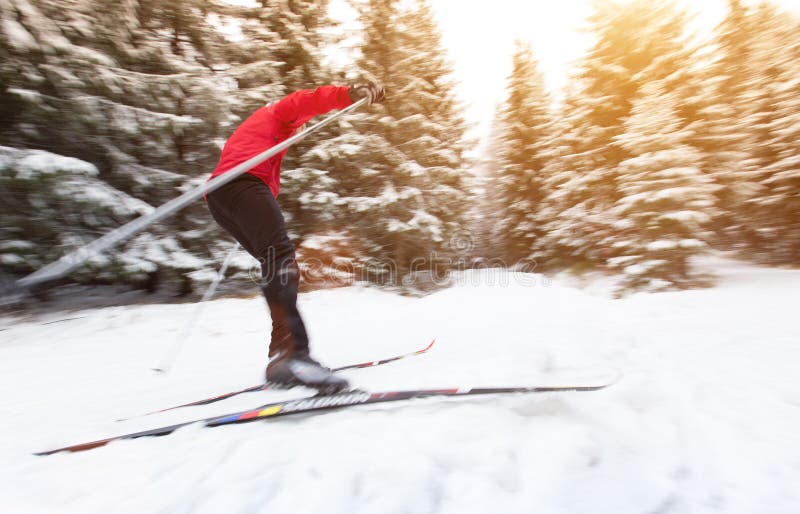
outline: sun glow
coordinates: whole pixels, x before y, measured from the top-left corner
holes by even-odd
[[[557,94],[565,83],[570,62],[578,58],[589,46],[591,39],[580,30],[590,10],[587,0],[535,1],[496,0],[490,3],[455,0],[435,0],[433,4],[442,30],[442,40],[454,65],[458,92],[463,100],[468,120],[478,124],[476,132],[483,135],[488,129],[497,103],[503,99],[507,77],[510,73],[514,42],[517,38],[531,42],[536,57],[540,62],[548,89]]]
[[[442,33],[442,42],[453,66],[456,91],[463,103],[467,121],[474,125],[470,135],[480,137],[488,134],[497,104],[503,100],[507,78],[510,73],[514,40],[518,38],[530,42],[545,79],[545,85],[557,101],[575,63],[591,45],[592,37],[584,31],[587,17],[592,13],[592,0],[494,0],[490,2],[459,0],[430,0]],[[696,17],[691,30],[701,33],[710,31],[725,16],[727,0],[676,0]],[[331,14],[343,21],[356,15],[343,0],[331,0]],[[784,8],[800,13],[800,0],[774,0]],[[593,0],[601,2],[619,2],[625,0]]]
[[[511,58],[516,37],[530,42],[545,78],[545,85],[556,100],[560,97],[573,65],[591,45],[592,37],[584,31],[586,19],[592,11],[591,0],[494,0],[490,2],[475,2],[460,0],[431,0],[442,31],[442,40],[454,65],[458,92],[464,103],[467,119],[476,125],[473,135],[480,136],[488,132],[496,105],[503,99],[507,77],[511,70]],[[678,3],[695,15],[693,30],[701,33],[710,31],[725,16],[727,0],[678,0]],[[784,0],[776,2],[785,8],[800,13],[800,0]]]

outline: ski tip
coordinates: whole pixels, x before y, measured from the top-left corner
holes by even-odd
[[[417,353],[419,354],[424,353],[430,350],[434,345],[436,341],[435,337],[434,339],[430,340],[432,341],[426,347],[421,350],[420,349]]]
[[[107,445],[112,439],[106,439],[65,447],[59,448],[51,450],[32,453],[36,456],[47,456],[63,452],[75,453],[101,447]]]

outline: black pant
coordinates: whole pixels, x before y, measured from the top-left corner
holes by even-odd
[[[269,350],[270,357],[279,352],[308,352],[308,336],[296,304],[299,280],[299,272],[292,243],[288,237],[284,220],[278,204],[267,185],[252,175],[245,174],[207,195],[208,207],[215,220],[238,241],[252,255],[261,263],[262,278],[260,284],[269,307],[272,319],[272,335]]]

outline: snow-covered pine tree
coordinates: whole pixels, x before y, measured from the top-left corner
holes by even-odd
[[[534,255],[539,268],[553,270],[568,268],[576,272],[598,265],[608,257],[605,240],[613,230],[613,218],[607,214],[607,207],[600,208],[594,195],[594,185],[601,180],[606,168],[595,169],[596,158],[591,143],[599,130],[585,122],[589,110],[582,105],[579,89],[574,82],[568,86],[564,104],[554,122],[555,143],[552,152],[543,169],[544,189],[546,193],[539,210],[543,233]]]
[[[262,10],[261,23],[276,35],[272,51],[279,63],[280,80],[287,93],[303,89],[311,89],[334,82],[332,78],[333,73],[323,66],[324,51],[334,40],[330,30],[335,24],[328,14],[329,0],[261,0]],[[316,194],[329,195],[334,181],[328,177],[329,172],[318,158],[315,148],[328,146],[329,140],[341,134],[343,127],[335,125],[324,128],[294,145],[283,161],[281,205],[285,212],[290,229],[299,244],[301,261],[304,256],[302,251],[303,239],[329,231],[320,218],[325,216],[318,204],[310,200]]]
[[[298,250],[302,258],[308,254],[328,264],[335,262],[344,280],[363,279],[389,284],[397,283],[397,276],[389,261],[389,256],[378,239],[386,228],[379,226],[383,208],[396,201],[397,193],[387,188],[387,177],[405,161],[403,155],[391,147],[382,135],[374,133],[375,112],[382,112],[383,106],[373,106],[341,119],[320,135],[312,146],[297,149],[293,161],[284,172],[287,199],[283,200],[295,216],[294,230],[301,240]],[[379,13],[374,10],[383,6],[364,6],[362,17],[374,16],[376,23],[384,22],[385,10]],[[357,82],[361,74],[354,65],[348,72],[351,82]],[[370,44],[368,32],[365,44]],[[390,96],[392,85],[387,84]]]
[[[467,165],[464,155],[466,126],[454,90],[454,83],[451,77],[453,71],[441,41],[440,31],[428,0],[417,0],[408,4],[399,20],[401,28],[401,43],[407,56],[398,70],[407,81],[395,93],[400,101],[393,112],[399,126],[387,133],[388,141],[398,148],[419,167],[414,173],[419,188],[422,192],[422,202],[414,207],[414,218],[423,223],[428,219],[439,224],[438,233],[428,242],[430,250],[443,260],[455,260],[467,247],[452,247],[471,243],[451,236],[464,229],[464,214],[471,198],[464,181]]]
[[[3,86],[0,101],[8,115],[0,126],[0,144],[24,148],[38,148],[90,162],[98,171],[96,178],[108,187],[154,206],[174,196],[176,188],[191,178],[207,174],[216,159],[220,123],[225,117],[226,106],[216,100],[220,90],[210,66],[222,38],[206,21],[207,1],[187,0],[166,4],[145,0],[127,0],[122,2],[62,0],[56,1],[10,0],[0,5],[4,31],[0,46],[4,58],[0,68]],[[155,283],[161,270],[189,285],[185,274],[203,264],[202,256],[207,255],[204,232],[209,225],[200,205],[138,237],[115,254],[101,280]],[[75,205],[55,196],[52,201],[26,207],[42,217],[42,233],[30,233],[29,268],[17,267],[15,271],[27,272],[54,248],[64,252],[123,222],[93,223],[94,235],[79,227],[55,240],[46,236],[58,232],[48,225]],[[76,275],[85,280],[97,280],[100,276],[93,272]]]
[[[497,206],[502,202],[496,186],[494,172],[500,159],[500,147],[498,143],[505,130],[500,121],[500,114],[504,102],[500,100],[495,102],[494,109],[494,115],[482,142],[475,142],[477,157],[471,167],[476,171],[471,177],[467,177],[467,185],[471,188],[472,194],[475,199],[473,206],[466,214],[470,232],[474,235],[475,245],[472,263],[479,266],[490,266],[490,262],[500,267],[508,266],[508,260],[502,257],[505,253],[505,248],[501,241],[497,240],[498,234],[495,228],[498,219]]]
[[[323,84],[330,77],[321,69],[321,54],[323,45],[328,42],[324,30],[333,24],[327,13],[329,0],[259,0],[262,7],[261,21],[277,37],[274,42],[273,55],[280,63],[279,69],[283,84],[290,89],[309,89]]]
[[[329,0],[260,0],[255,6],[228,8],[224,22],[239,24],[243,37],[233,48],[231,67],[226,72],[237,79],[237,92],[242,98],[234,106],[236,117],[230,129],[258,108],[300,89],[311,89],[326,84],[341,84],[323,64],[323,55],[327,47],[336,41],[332,31],[334,23],[327,14]],[[347,235],[340,229],[347,223],[341,219],[331,223],[340,207],[331,207],[339,193],[330,166],[329,157],[348,152],[333,140],[340,137],[353,137],[352,128],[346,121],[340,121],[317,132],[294,145],[283,160],[281,178],[281,195],[278,199],[285,214],[290,233],[295,243],[305,284],[338,280],[348,273],[337,274],[334,269],[330,276],[319,276],[319,262],[341,261],[355,252]]]
[[[754,7],[752,25],[758,28],[758,37],[751,38],[749,52],[751,81],[758,86],[747,95],[750,101],[750,113],[741,123],[754,138],[753,154],[760,166],[750,180],[755,183],[754,191],[739,208],[736,214],[745,228],[747,255],[760,261],[779,264],[797,264],[800,260],[800,156],[800,71],[796,65],[800,56],[800,46],[789,43],[797,38],[800,22],[797,16],[787,12],[782,12],[773,5],[764,3]]]
[[[621,162],[615,171],[620,195],[613,209],[618,221],[615,226],[617,230],[609,240],[617,255],[608,260],[609,267],[621,270],[625,277],[623,288],[656,290],[700,286],[706,278],[695,273],[688,260],[706,248],[706,228],[713,215],[716,187],[712,179],[700,171],[701,153],[687,144],[691,131],[681,128],[683,122],[675,114],[676,98],[665,92],[661,82],[655,81],[643,86],[634,102],[631,114],[625,122],[625,132],[615,138],[615,143],[624,149],[632,157]]]
[[[671,75],[689,64],[687,50],[686,15],[671,2],[655,4],[642,0],[596,4],[596,13],[590,18],[591,30],[596,35],[596,42],[580,63],[566,96],[558,131],[559,143],[545,169],[547,196],[541,211],[545,234],[541,239],[540,262],[549,267],[572,267],[576,269],[604,265],[616,252],[610,247],[617,220],[613,207],[621,197],[618,178],[615,174],[621,162],[632,157],[625,147],[613,144],[616,138],[625,132],[625,122],[631,113],[633,99],[644,85]]]
[[[493,215],[489,221],[493,226],[494,253],[511,265],[534,254],[536,243],[541,234],[539,211],[544,195],[542,171],[547,160],[553,125],[550,100],[544,88],[543,77],[539,70],[530,45],[517,40],[513,59],[512,72],[508,79],[508,97],[496,114],[497,131],[492,142],[496,162],[490,163],[492,177],[487,185],[492,194]]]
[[[362,238],[364,254],[382,261],[390,260],[392,269],[402,276],[412,271],[436,268],[440,271],[465,248],[450,248],[451,236],[463,221],[462,216],[466,195],[461,176],[464,171],[464,124],[458,107],[450,78],[451,68],[446,60],[433,14],[427,2],[412,2],[405,5],[395,0],[370,0],[362,5],[361,18],[364,39],[358,69],[363,78],[384,84],[388,92],[385,103],[350,118],[360,136],[349,135],[348,151],[360,150],[351,154],[347,171],[336,173],[342,204],[351,212],[357,237]]]
[[[427,268],[447,258],[441,251],[450,241],[444,237],[457,222],[459,206],[453,204],[453,196],[461,187],[459,172],[463,149],[463,125],[451,95],[447,64],[441,57],[437,33],[429,7],[419,3],[417,12],[406,12],[396,0],[373,0],[357,3],[363,28],[360,60],[348,73],[351,83],[372,80],[387,86],[387,98],[385,104],[372,106],[340,120],[331,130],[330,137],[323,138],[295,160],[297,168],[288,170],[287,194],[299,199],[302,227],[314,227],[314,234],[308,234],[308,249],[303,242],[299,251],[317,256],[324,252],[320,244],[331,247],[327,260],[338,258],[341,266],[355,272],[359,278],[392,285],[410,271]],[[423,112],[409,112],[408,101]]]
[[[797,131],[793,129],[797,123],[797,47],[792,44],[798,29],[798,17],[778,10],[768,2],[750,6],[738,0],[729,0],[727,16],[716,29],[706,53],[712,57],[700,74],[702,88],[696,88],[699,101],[696,116],[692,116],[695,135],[690,143],[704,152],[703,169],[722,186],[717,194],[721,214],[713,225],[717,234],[715,245],[723,249],[737,250],[743,256],[774,263],[797,263],[797,180],[794,172],[797,166]]]
[[[224,73],[219,74],[232,82],[224,100],[230,107],[232,115],[225,125],[225,136],[229,135],[243,120],[259,108],[284,96],[288,92],[283,84],[280,72],[281,63],[276,56],[280,43],[279,35],[270,29],[265,20],[272,11],[260,7],[222,4],[211,18],[218,27],[233,27],[237,29],[228,44],[222,48],[221,67]]]
[[[0,215],[3,221],[0,226],[0,265],[6,271],[13,273],[26,273],[59,258],[59,247],[72,245],[94,237],[107,227],[153,211],[151,206],[110,186],[100,178],[97,167],[88,162],[39,150],[23,150],[0,146]],[[89,266],[103,274],[95,280],[114,280],[108,275],[107,258],[99,257],[91,260]]]
[[[757,157],[755,134],[747,120],[752,121],[759,109],[759,102],[755,101],[767,85],[757,79],[750,54],[753,38],[760,38],[761,28],[755,25],[751,10],[739,0],[728,0],[728,13],[716,30],[708,49],[711,57],[698,76],[703,85],[702,98],[697,119],[693,121],[696,135],[689,142],[704,154],[702,168],[721,186],[717,194],[720,212],[712,225],[716,233],[715,245],[724,249],[742,249],[751,234],[748,220],[743,215],[748,199],[756,195],[759,188],[756,182],[757,170],[762,166]]]

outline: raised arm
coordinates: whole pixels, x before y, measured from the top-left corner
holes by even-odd
[[[292,129],[296,129],[303,125],[315,116],[323,114],[335,109],[343,109],[359,99],[365,97],[369,98],[369,104],[382,102],[385,95],[384,88],[371,83],[363,85],[349,86],[335,86],[329,85],[319,87],[313,90],[300,90],[290,94],[275,104],[274,111],[277,118],[283,123],[289,125]]]
[[[328,112],[335,109],[343,109],[353,103],[349,94],[349,87],[328,85],[319,87],[313,90],[299,90],[288,95],[275,104],[274,113],[279,120],[295,129],[300,127],[314,117]]]

